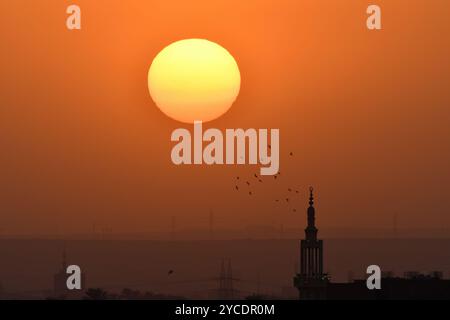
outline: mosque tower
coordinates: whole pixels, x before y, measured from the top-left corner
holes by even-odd
[[[318,230],[315,225],[315,211],[314,204],[313,187],[310,188],[309,206],[307,210],[307,226],[305,229],[305,239],[301,240],[300,253],[300,272],[294,279],[294,284],[299,291],[299,295],[300,299],[309,299],[311,300],[326,299],[326,289],[328,282],[327,276],[323,271],[323,241],[317,239]]]

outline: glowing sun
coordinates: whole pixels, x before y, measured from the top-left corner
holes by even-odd
[[[161,51],[154,59],[148,73],[148,85],[151,97],[164,114],[176,120],[187,123],[192,123],[197,120],[205,122],[213,120],[221,116],[229,110],[239,94],[241,80],[238,66],[232,55],[220,45],[204,39],[187,39],[172,43]]]

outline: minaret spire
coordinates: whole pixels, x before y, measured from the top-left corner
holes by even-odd
[[[306,239],[316,239],[317,229],[315,226],[315,211],[314,204],[313,187],[310,187],[309,191],[310,191],[309,203],[309,207],[307,210],[307,228],[305,229],[306,235]]]
[[[309,188],[310,194],[309,203],[310,207],[313,207],[314,203],[314,199],[313,194],[314,188],[312,187]]]

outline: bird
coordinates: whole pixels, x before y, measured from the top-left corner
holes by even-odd
[[[289,198],[286,198],[286,202],[289,202]]]
[[[241,178],[239,176],[235,179],[239,180]]]
[[[276,176],[275,174],[274,179],[277,179],[277,175]]]
[[[300,192],[298,190],[294,191],[298,194]]]
[[[290,188],[288,188],[288,192],[291,192],[293,190]]]
[[[248,181],[245,183],[248,185],[250,185],[250,182]]]
[[[261,184],[263,182],[260,178],[259,181]]]
[[[253,175],[255,176],[253,177],[258,178],[258,175],[256,174]]]
[[[276,198],[275,202],[279,202],[278,198],[277,200]]]
[[[239,187],[237,186],[235,186],[236,190],[239,190]]]
[[[171,275],[175,272],[173,270],[169,270],[168,273],[168,275]]]
[[[293,156],[293,152],[290,152],[290,156]]]
[[[251,190],[249,193],[250,197],[252,194]]]

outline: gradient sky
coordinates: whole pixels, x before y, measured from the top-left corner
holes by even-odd
[[[234,228],[254,224],[304,225],[307,187],[313,184],[317,191],[318,223],[325,227],[389,227],[395,214],[401,228],[438,228],[450,226],[450,89],[450,26],[448,22],[450,4],[449,0],[329,1],[324,0],[238,1],[229,0],[157,1],[131,0],[77,0],[82,9],[82,31],[67,31],[65,8],[74,1],[50,0],[1,0],[0,5],[1,72],[0,117],[0,228],[5,233],[89,232],[93,223],[110,227],[116,232],[168,230],[172,215],[176,216],[178,225],[188,227],[207,227],[209,208],[214,209],[216,225]],[[176,128],[189,126],[175,122],[161,113],[151,100],[147,87],[147,71],[155,55],[170,42],[187,38],[205,38],[223,45],[235,57],[241,70],[242,86],[239,98],[230,111],[206,126],[221,128],[280,128],[282,179],[277,183],[270,179],[255,189],[253,198],[234,191],[235,176],[249,177],[260,168],[251,166],[175,167],[170,161],[170,134]],[[383,31],[368,31],[365,26],[366,6],[373,3],[382,6]],[[284,195],[288,187],[299,189],[302,194],[291,207],[275,204],[273,200]]]

